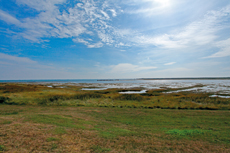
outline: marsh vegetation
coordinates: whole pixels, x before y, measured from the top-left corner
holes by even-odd
[[[179,90],[176,88],[168,88],[147,90],[146,93],[134,94],[119,94],[132,91],[133,93],[138,92],[144,90],[141,88],[125,89],[117,89],[95,90],[80,90],[84,87],[80,86],[66,86],[65,88],[55,87],[51,88],[44,85],[18,84],[0,84],[0,104],[17,105],[36,105],[59,106],[90,106],[109,107],[142,108],[153,109],[151,108],[174,109],[198,109],[221,110],[230,110],[230,98],[212,97],[214,93],[210,93],[198,92],[196,93],[188,91],[176,92],[171,92]],[[189,87],[187,88],[180,88],[180,90],[188,89],[193,87]]]

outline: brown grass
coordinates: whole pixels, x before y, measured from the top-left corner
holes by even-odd
[[[183,140],[184,141],[178,140],[160,140],[158,135],[153,135],[140,138],[135,136],[131,137],[119,137],[113,140],[109,140],[98,137],[96,132],[84,130],[67,129],[67,134],[60,134],[62,135],[53,134],[50,131],[54,130],[55,126],[29,123],[15,122],[9,125],[4,125],[0,127],[1,132],[0,143],[5,145],[7,149],[5,152],[69,152],[94,152],[91,148],[94,146],[100,146],[104,148],[112,148],[111,152],[119,152],[123,153],[130,152],[138,152],[142,153],[153,152],[224,152],[230,152],[230,148],[227,148],[223,145],[215,145],[207,143],[207,142]],[[51,137],[58,138],[58,140],[49,142],[45,140]]]

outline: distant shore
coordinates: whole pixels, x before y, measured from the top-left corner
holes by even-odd
[[[230,80],[230,77],[197,77],[199,78],[193,77],[195,78],[191,77],[192,78],[188,77],[190,78],[139,78],[135,80]]]
[[[230,77],[185,77],[183,78],[136,78],[118,79],[46,79],[48,80],[44,79],[38,80],[40,79],[31,80],[33,79],[23,80],[0,80],[0,83],[39,83],[41,82],[52,83],[56,82],[57,83],[92,83],[104,82],[109,83],[120,83],[118,82],[124,83],[125,81],[130,82],[130,81],[151,80],[230,80]]]

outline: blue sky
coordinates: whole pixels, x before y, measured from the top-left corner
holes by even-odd
[[[0,79],[88,79],[111,78],[125,78],[188,77],[223,77],[230,76],[230,0],[188,0],[184,1],[178,0],[97,0],[7,0],[0,0]]]

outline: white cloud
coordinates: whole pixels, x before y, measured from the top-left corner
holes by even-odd
[[[1,10],[0,11],[0,19],[4,21],[9,24],[14,24],[19,25],[22,23],[20,21],[6,12]]]
[[[149,70],[157,68],[158,67],[151,67],[153,66],[149,67],[146,67],[135,65],[128,63],[121,63],[117,65],[113,65],[109,67],[111,67],[111,71],[109,72],[114,73],[126,73],[139,71],[144,70]]]
[[[147,16],[158,15],[167,12],[169,12],[169,8],[174,4],[178,2],[177,1],[167,0],[143,0],[141,1],[131,0],[131,4],[132,2],[135,7],[136,5],[135,9],[130,10],[126,10],[127,13],[134,14],[139,14]]]
[[[8,62],[4,62],[0,61],[0,66],[7,65],[13,65],[13,64]]]
[[[2,53],[0,53],[0,59],[5,61],[5,60],[12,63],[13,62],[21,63],[28,64],[33,64],[37,63],[37,62],[25,57],[19,57],[6,54]]]
[[[90,48],[99,48],[103,46],[103,43],[102,42],[98,42],[98,43],[91,44],[86,47]]]
[[[42,42],[43,38],[51,37],[66,38],[72,38],[74,42],[79,42],[84,44],[91,48],[92,47],[97,47],[104,46],[100,43],[111,45],[114,41],[112,37],[115,37],[111,34],[115,29],[109,25],[110,18],[109,14],[116,17],[116,8],[112,8],[108,3],[104,2],[102,9],[100,3],[92,0],[82,0],[81,3],[77,3],[74,7],[66,8],[67,11],[60,12],[59,8],[57,4],[62,4],[66,2],[66,0],[32,0],[17,0],[17,5],[26,5],[36,10],[40,13],[36,16],[22,19],[19,20],[9,14],[5,12],[0,10],[0,19],[3,20],[9,24],[14,24],[19,27],[24,29],[24,31],[17,34],[18,38],[22,37],[30,40],[34,42]],[[85,37],[89,36],[87,37],[92,37],[92,35],[97,35],[100,40],[101,38],[101,43],[91,42],[86,42]],[[84,33],[84,42],[80,35]]]
[[[116,17],[117,15],[117,11],[116,13],[115,9],[109,9],[111,12],[113,17]]]
[[[16,0],[16,3],[20,5],[26,5],[39,11],[44,11],[51,10],[55,9],[55,4],[60,4],[66,2],[66,0]]]
[[[19,20],[7,13],[0,10],[0,19],[3,20],[9,24],[14,24],[25,30],[17,35],[30,40],[34,42],[42,42],[43,38],[55,37],[62,38],[72,38],[73,41],[82,43],[86,45],[90,48],[95,47],[100,47],[104,45],[112,45],[116,47],[129,46],[144,46],[148,45],[152,46],[156,46],[160,48],[173,49],[183,49],[187,47],[207,45],[211,43],[218,38],[216,33],[220,30],[230,26],[222,24],[224,20],[229,18],[230,6],[228,6],[218,11],[211,11],[206,14],[203,19],[192,23],[183,28],[167,33],[156,35],[147,35],[131,29],[120,29],[112,26],[111,23],[112,18],[110,16],[115,17],[122,9],[114,5],[110,4],[110,1],[105,1],[102,3],[92,0],[82,0],[73,7],[69,8],[61,12],[60,11],[57,4],[62,4],[66,2],[66,0],[17,0],[17,4],[22,5],[26,5],[39,11],[39,13],[36,17],[32,17]],[[154,10],[155,11],[159,8],[166,8],[176,4],[168,0],[143,0],[145,1],[130,0],[129,2],[135,2],[135,5],[144,4],[144,9],[134,10],[137,13]],[[87,41],[87,38],[91,38],[96,36],[98,37],[92,41]],[[100,39],[100,43],[97,43],[97,38]]]
[[[152,78],[156,77],[154,78],[160,77],[158,78],[166,77],[164,78],[180,77],[189,77],[198,75],[193,73],[195,72],[191,69],[186,68],[182,67],[177,67],[179,68],[167,69],[161,70],[157,70],[149,72],[143,74],[143,76]]]
[[[223,57],[230,56],[230,38],[227,39],[222,41],[220,41],[215,44],[216,46],[216,47],[220,48],[220,51],[217,52],[207,57],[204,58],[212,58]]]
[[[98,36],[102,41],[102,42],[110,44],[112,44],[114,41],[109,34],[104,34],[106,33],[102,31],[98,31]]]
[[[172,65],[176,63],[177,62],[172,62],[164,64],[165,65]]]
[[[89,42],[83,39],[77,38],[72,40],[75,42],[77,42],[82,43],[86,45],[90,44],[89,43]]]
[[[80,75],[82,74],[68,72],[67,68],[59,68],[61,67],[55,68],[54,66],[44,65],[41,64],[36,61],[30,59],[25,57],[19,57],[6,54],[2,53],[0,53],[0,80],[12,80],[17,79],[15,80],[24,79],[60,79],[83,78],[85,78]]]
[[[141,45],[152,45],[163,48],[167,48],[171,49],[178,48],[184,48],[186,43],[187,43],[186,40],[179,40],[174,39],[174,36],[176,35],[163,34],[165,35],[155,36],[147,36],[143,35],[141,36],[137,36],[133,38],[133,41]]]
[[[164,48],[175,49],[189,47],[206,45],[212,43],[217,37],[218,39],[217,32],[228,27],[229,29],[230,25],[227,25],[223,24],[227,18],[228,20],[230,11],[230,6],[228,6],[224,8],[218,11],[211,11],[206,14],[203,19],[192,23],[182,29],[178,29],[178,30],[173,32],[170,34],[166,34],[155,36],[138,35],[134,37],[131,40],[139,44],[148,45],[154,45],[158,47]]]
[[[108,19],[110,19],[109,15],[105,12],[102,10],[101,9],[101,13]]]

